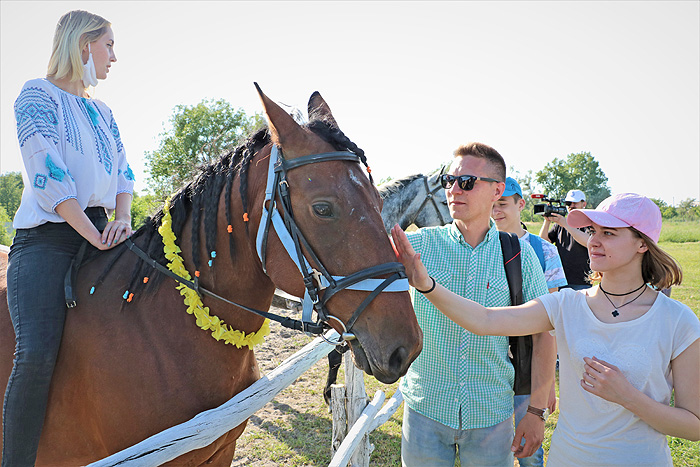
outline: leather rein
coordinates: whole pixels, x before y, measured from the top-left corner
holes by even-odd
[[[335,320],[343,330],[339,341],[331,344],[339,344],[356,338],[351,329],[366,308],[381,292],[404,292],[409,290],[408,280],[403,265],[398,262],[390,262],[368,267],[347,276],[333,276],[325,268],[303,235],[293,217],[290,188],[286,175],[288,171],[308,164],[341,160],[360,163],[360,157],[349,151],[338,151],[304,156],[288,160],[283,158],[281,148],[273,144],[269,162],[267,184],[262,209],[262,215],[256,238],[256,247],[264,272],[267,273],[266,262],[267,241],[271,227],[275,232],[302,275],[305,289],[301,321],[248,307],[220,296],[200,286],[197,277],[190,281],[176,274],[150,257],[129,239],[125,242],[127,247],[144,261],[160,272],[194,290],[201,295],[206,295],[260,316],[279,322],[283,327],[323,336],[325,330],[331,328],[329,320]],[[345,289],[371,292],[355,310],[347,324],[329,313],[325,305],[335,294]],[[311,318],[315,309],[317,316],[315,321]],[[388,273],[388,278],[374,278]],[[279,215],[278,204],[284,215]]]

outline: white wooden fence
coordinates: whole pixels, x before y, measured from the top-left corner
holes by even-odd
[[[334,348],[321,338],[317,338],[285,361],[281,365],[221,406],[201,413],[190,420],[159,433],[131,447],[89,465],[88,467],[147,467],[158,466],[190,451],[207,446],[227,432],[239,425],[271,400]],[[385,397],[383,391],[377,391],[371,403],[367,404],[367,397],[364,386],[364,374],[354,366],[350,357],[347,353],[345,359],[346,385],[335,385],[332,389],[333,433],[331,442],[334,455],[328,467],[346,467],[350,462],[353,467],[368,467],[372,448],[369,442],[368,434],[387,421],[404,401],[398,389],[388,403],[382,407]],[[327,340],[336,341],[339,337],[336,331],[330,331],[326,335]],[[9,253],[9,247],[0,244],[0,252]]]
[[[88,467],[150,467],[160,465],[190,451],[207,446],[227,432],[239,425],[271,400],[332,350],[333,346],[319,337],[315,339],[268,374],[221,406],[201,413],[190,420],[159,433],[131,447],[89,465]],[[335,467],[345,467],[353,457],[352,466],[368,466],[370,450],[367,434],[388,420],[402,402],[400,391],[382,410],[378,410],[384,400],[384,392],[378,391],[371,404],[367,405],[362,372],[356,369],[348,357],[346,357],[346,375],[350,373],[355,380],[352,387],[357,391],[360,385],[357,380],[361,381],[361,394],[353,394],[352,389],[344,394],[343,399],[334,405],[343,406],[342,400],[359,402],[363,405],[354,404],[355,409],[348,410],[348,426],[352,426],[329,465]],[[333,342],[339,337],[336,331],[329,331],[325,336]],[[364,450],[356,450],[363,441],[367,444]]]

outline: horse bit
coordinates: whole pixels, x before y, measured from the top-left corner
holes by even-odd
[[[349,151],[338,151],[304,156],[289,160],[284,159],[277,145],[273,145],[270,157],[266,189],[262,207],[262,216],[256,238],[256,247],[264,272],[267,273],[266,262],[266,246],[271,226],[302,275],[305,288],[301,321],[254,309],[226,299],[200,286],[197,277],[192,281],[182,278],[151,258],[129,239],[125,242],[128,248],[157,270],[194,290],[263,317],[279,322],[283,327],[318,335],[327,340],[322,332],[331,327],[328,321],[335,320],[343,330],[338,342],[328,342],[336,346],[356,338],[351,329],[366,307],[382,292],[404,292],[410,289],[403,265],[398,262],[391,262],[369,267],[348,276],[333,276],[325,268],[301,232],[293,217],[287,172],[295,168],[318,162],[343,160],[360,163],[360,157]],[[346,324],[328,312],[326,304],[335,294],[344,289],[372,292],[360,303]],[[284,220],[280,215],[275,197],[281,200],[280,206],[284,214]],[[314,269],[302,249],[306,250],[318,269]],[[375,276],[390,274],[386,279],[374,279]],[[314,324],[312,316],[315,309],[318,319]]]

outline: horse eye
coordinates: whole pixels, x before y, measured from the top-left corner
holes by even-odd
[[[313,209],[316,215],[320,217],[325,218],[333,217],[333,211],[331,205],[327,203],[318,203],[313,205]]]

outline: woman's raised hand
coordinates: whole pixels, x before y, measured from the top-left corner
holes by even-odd
[[[397,224],[391,229],[391,233],[395,251],[400,262],[404,265],[409,282],[414,288],[421,290],[429,290],[432,286],[432,281],[425,267],[420,259],[420,254],[416,253],[402,229]]]

